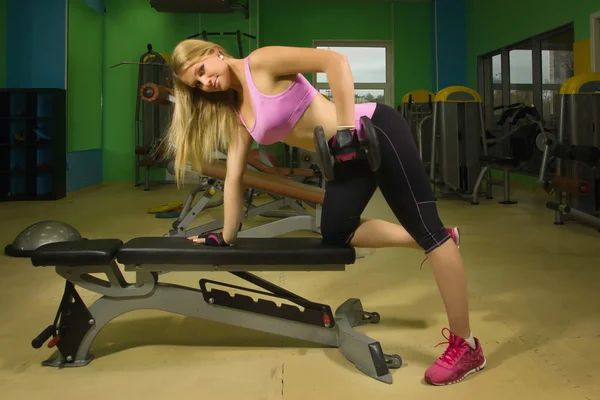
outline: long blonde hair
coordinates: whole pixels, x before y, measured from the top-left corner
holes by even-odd
[[[174,172],[178,188],[182,184],[187,164],[190,163],[193,169],[201,173],[203,165],[214,160],[214,151],[224,151],[238,135],[234,134],[241,124],[236,114],[237,99],[236,92],[230,89],[224,92],[204,92],[199,89],[191,87],[182,81],[181,76],[185,70],[200,58],[209,55],[217,50],[225,57],[231,56],[218,44],[196,39],[188,39],[179,43],[174,49],[171,59],[171,66],[175,100],[171,119],[166,138],[163,142],[166,146],[166,157],[174,159]]]

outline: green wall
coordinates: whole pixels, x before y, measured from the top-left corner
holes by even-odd
[[[394,43],[395,87],[395,105],[400,105],[403,97],[408,92],[419,89],[433,91],[433,86],[432,78],[433,62],[431,51],[431,42],[430,25],[431,11],[429,3],[415,2],[409,3],[392,3],[394,19],[394,33],[393,37]]]
[[[130,182],[134,181],[135,109],[137,90],[138,67],[134,65],[124,65],[114,68],[109,67],[123,61],[139,62],[140,55],[147,51],[147,46],[150,42],[156,52],[169,54],[178,42],[186,37],[198,32],[198,14],[160,13],[151,8],[148,1],[140,1],[106,0],[104,60],[103,69],[104,78],[103,117],[103,182]]]
[[[6,0],[0,0],[0,87],[6,87],[6,65],[7,55],[6,51],[7,29]]]
[[[431,90],[430,4],[426,3],[410,3],[385,1],[371,2],[352,0],[341,2],[333,1],[325,2],[318,0],[285,0],[285,7],[280,0],[260,0],[259,21],[260,47],[275,45],[312,47],[313,40],[394,40],[395,92],[395,103],[400,104],[403,95],[409,91],[417,89]],[[289,16],[293,14],[293,18],[282,18],[281,14],[284,7]],[[307,74],[307,79],[312,80],[312,74]]]
[[[490,7],[487,1],[475,0],[467,0],[467,73],[469,86],[477,88],[477,56],[511,44],[571,22],[575,23],[575,41],[585,40],[590,37],[590,14],[600,10],[600,0],[577,0],[569,2],[562,0],[505,0],[496,7]]]
[[[68,57],[67,61],[68,75],[68,151],[78,151],[102,148],[102,114],[101,110],[102,90],[102,22],[103,16],[95,11],[80,0],[69,0],[68,39]]]

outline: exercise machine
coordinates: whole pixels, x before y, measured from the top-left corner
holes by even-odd
[[[355,249],[348,245],[327,245],[318,238],[275,238],[271,239],[241,238],[232,246],[219,247],[196,244],[184,238],[137,237],[125,243],[118,239],[100,239],[46,244],[35,250],[31,258],[32,265],[42,267],[53,266],[57,274],[66,280],[64,292],[54,322],[32,341],[32,347],[39,348],[50,339],[49,348],[58,348],[58,354],[43,362],[43,366],[64,367],[80,367],[88,365],[93,359],[92,346],[99,332],[114,319],[128,312],[144,309],[159,310],[298,339],[330,347],[336,348],[363,373],[381,382],[392,384],[391,368],[398,368],[403,364],[400,355],[385,355],[379,342],[356,331],[354,327],[368,323],[379,323],[380,314],[364,311],[360,299],[350,298],[338,307],[334,313],[329,305],[311,301],[263,279],[249,271],[344,271],[346,266],[355,263]],[[258,290],[201,278],[197,288],[159,282],[160,273],[177,271],[194,272],[226,271],[263,290]],[[97,293],[102,296],[88,307],[78,294],[77,287]],[[125,271],[135,272],[135,283],[126,282],[118,264],[122,264]],[[107,279],[98,278],[90,274],[105,274]]]
[[[151,169],[166,166],[166,161],[161,157],[160,150],[165,131],[170,121],[170,110],[159,106],[159,102],[142,102],[140,96],[136,96],[134,135],[135,139],[134,161],[135,181],[134,185],[137,187],[143,184],[145,192],[149,190],[151,186],[167,182],[163,180],[151,180]],[[169,66],[170,58],[168,54],[156,52],[151,44],[147,44],[147,50],[140,57],[138,62],[121,62],[111,66],[111,68],[131,64],[138,65],[138,72],[137,91],[140,92],[146,89],[150,84],[170,90],[171,78]],[[144,168],[144,179],[141,178],[141,168]]]
[[[135,181],[134,185],[137,187],[143,184],[145,191],[149,191],[151,186],[167,182],[163,180],[151,180],[151,172],[153,168],[166,166],[166,162],[160,154],[161,143],[166,129],[170,121],[170,110],[158,106],[159,102],[141,102],[140,96],[136,96],[135,117],[135,127],[134,134],[135,138],[134,161]],[[163,53],[159,53],[154,50],[152,44],[147,44],[147,51],[142,54],[138,62],[120,62],[111,66],[111,68],[131,64],[138,65],[137,92],[148,91],[148,86],[165,88],[165,92],[170,90],[171,80],[169,65],[170,61],[170,55]],[[144,179],[141,178],[141,168],[144,168]]]
[[[430,164],[429,157],[431,153],[431,146],[432,122],[434,93],[426,90],[415,90],[406,94],[403,98],[401,112],[408,123],[412,134],[419,151],[420,158],[428,171]]]
[[[566,81],[560,89],[561,103],[559,131],[552,153],[553,157],[549,161],[550,145],[544,154],[540,175],[540,182],[546,191],[555,193],[555,200],[546,202],[547,209],[555,211],[555,225],[563,225],[565,220],[579,220],[600,230],[600,73],[579,74]],[[555,164],[555,175],[549,178],[547,171],[553,160]]]
[[[242,229],[237,237],[270,238],[297,231],[311,231],[320,234],[321,207],[323,203],[325,190],[323,188],[298,182],[289,178],[293,176],[313,174],[312,170],[277,168],[267,166],[256,160],[249,158],[250,165],[243,176],[243,185],[250,190],[246,200],[246,206],[242,213],[242,221],[259,215],[275,217],[279,219],[248,229]],[[189,237],[223,228],[224,220],[220,219],[193,228],[189,227],[195,219],[210,203],[223,194],[223,189],[226,172],[226,161],[219,160],[203,167],[202,174],[212,179],[209,187],[204,189],[201,197],[193,204],[194,198],[200,191],[193,188],[185,203],[181,215],[172,225],[172,230],[165,236],[178,237]],[[253,191],[259,191],[269,196],[271,200],[258,206],[252,204]],[[291,208],[291,212],[282,210]]]
[[[439,193],[435,197],[442,198],[458,196],[466,200],[471,200],[479,172],[481,168],[480,155],[487,155],[487,149],[483,144],[486,139],[485,125],[483,121],[482,100],[480,95],[475,91],[469,88],[461,86],[451,86],[438,92],[434,98],[433,117],[433,127],[431,139],[430,180],[435,194],[439,187]],[[490,173],[487,180],[491,180]]]
[[[498,203],[505,205],[518,204],[510,196],[510,173],[518,171],[530,162],[536,150],[543,152],[547,142],[552,140],[553,134],[545,129],[541,116],[536,108],[522,103],[516,103],[506,106],[502,105],[495,107],[494,111],[503,110],[497,125],[508,126],[508,133],[498,137],[486,136],[484,147],[488,149],[498,144],[503,144],[505,140],[509,142],[509,156],[482,155],[479,159],[482,166],[474,187],[471,204],[479,205],[477,194],[485,176],[493,169],[503,170],[503,180],[500,185],[504,187],[504,199]],[[493,199],[492,188],[495,182],[489,179],[486,184],[486,199]]]

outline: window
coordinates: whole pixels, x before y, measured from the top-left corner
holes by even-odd
[[[574,65],[573,44],[574,40],[573,31],[567,31],[549,37],[541,39],[541,47],[542,109],[544,118],[547,126],[552,127],[557,127],[560,115],[560,88],[563,83],[574,75]]]
[[[573,46],[574,42],[574,27],[572,23],[480,56],[478,62],[478,87],[483,99],[484,115],[486,128],[495,135],[508,132],[509,127],[496,125],[502,110],[493,110],[498,106],[521,102],[535,106],[540,112],[547,129],[554,131],[558,129],[560,114],[560,89],[564,82],[573,76],[574,72]],[[522,172],[534,174],[538,173],[541,160],[540,154],[534,154],[532,161]],[[505,154],[508,150],[508,142],[503,146],[490,149],[492,153],[499,152]]]
[[[574,60],[573,56],[574,28],[572,23],[554,30],[547,32],[507,47],[479,57],[479,89],[484,101],[485,116],[488,129],[499,129],[494,125],[500,112],[492,109],[497,106],[520,102],[533,105],[540,110],[547,128],[553,130],[557,128],[560,109],[560,100],[559,93],[561,85],[574,74]]]
[[[523,47],[510,50],[509,54],[510,80],[510,103],[519,103],[532,104],[534,103],[533,86],[533,61],[531,48],[526,48],[531,46],[524,45]]]
[[[354,80],[356,103],[377,102],[392,106],[394,104],[393,65],[392,43],[385,41],[362,41],[358,42],[342,41],[314,41],[314,47],[336,51],[348,57]],[[315,87],[333,101],[326,73],[316,73],[313,78]]]
[[[486,129],[493,130],[493,125],[495,125],[499,119],[501,114],[501,110],[493,110],[494,107],[499,106],[503,104],[503,89],[502,80],[503,76],[502,71],[501,54],[496,54],[484,60],[483,68],[485,69],[484,75],[487,79],[484,83],[484,92],[487,97],[486,97],[483,102],[492,106],[485,108],[485,113]]]
[[[367,89],[355,89],[355,104],[359,104],[372,102],[383,103],[385,104],[385,91],[383,90],[375,89],[371,90]],[[320,89],[319,92],[325,95],[333,102],[333,97],[330,89]]]

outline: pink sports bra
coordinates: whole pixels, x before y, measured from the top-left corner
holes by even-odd
[[[254,125],[249,129],[238,110],[238,115],[241,122],[256,142],[262,145],[268,145],[277,142],[283,142],[314,98],[319,93],[306,79],[302,74],[298,74],[295,82],[283,92],[274,96],[265,95],[256,88],[250,70],[248,56],[245,60],[245,74],[254,111]]]

